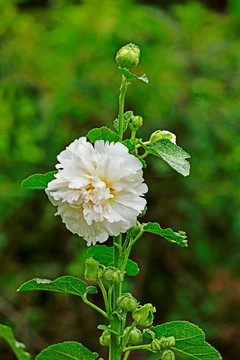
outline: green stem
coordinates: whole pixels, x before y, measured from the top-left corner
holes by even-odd
[[[151,344],[147,345],[141,345],[135,346],[125,347],[123,350],[123,352],[129,352],[133,350],[140,350],[142,349],[151,351]]]
[[[101,279],[98,279],[98,283],[102,293],[103,297],[106,310],[108,314],[111,312],[111,308],[110,310],[108,299],[106,290],[103,283]]]
[[[145,151],[145,153],[139,157],[142,159],[149,155],[149,151]]]
[[[136,134],[137,130],[132,130],[131,135],[131,139],[135,139]]]
[[[133,329],[137,324],[137,323],[138,322],[134,321],[127,331],[125,335],[125,339],[123,343],[123,347],[125,347],[129,340],[131,333]]]
[[[83,301],[91,307],[97,311],[107,319],[108,319],[108,314],[100,308],[91,302],[87,299],[87,295],[85,293],[82,297]]]
[[[109,309],[111,313],[112,311],[112,295],[113,285],[111,285],[110,284],[108,293],[108,297]]]
[[[126,90],[127,92],[128,83],[126,80],[125,76],[122,73],[122,80],[120,88],[119,103],[119,134],[121,141],[123,138],[123,128],[124,124],[123,123],[124,105]]]
[[[119,283],[114,285],[113,288],[113,315],[111,321],[111,328],[119,334],[120,334],[121,330],[121,322],[116,313],[114,315],[114,311],[115,313],[117,309],[117,300],[120,295],[121,295],[122,291],[122,284],[121,282]],[[119,350],[119,336],[113,333],[111,333],[111,338],[109,354],[109,360],[120,360],[121,356],[121,352]],[[113,256],[113,264],[115,268],[121,269],[121,264],[122,260],[120,256],[118,247],[116,246],[122,247],[122,234],[121,234],[116,237],[114,237]]]
[[[122,267],[122,271],[124,272],[126,267],[127,262],[132,248],[135,243],[137,242],[144,232],[143,228],[136,237],[131,241],[130,242],[125,252],[124,262]]]
[[[130,355],[130,351],[127,351],[124,356],[123,360],[127,360],[128,356]]]

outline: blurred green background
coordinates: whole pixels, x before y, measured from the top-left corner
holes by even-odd
[[[47,1],[30,1],[0,0],[0,175],[0,322],[12,326],[18,339],[27,344],[27,350],[34,355],[48,345],[66,340],[77,340],[104,356],[105,352],[99,349],[97,324],[100,320],[93,311],[75,297],[41,292],[21,294],[15,293],[18,286],[32,277],[44,277],[53,279],[64,274],[81,276],[86,255],[86,243],[66,230],[60,218],[53,217],[55,210],[43,192],[21,190],[20,181],[33,173],[51,171],[56,163],[56,155],[77,137],[83,136],[94,126],[111,125],[118,112],[118,92],[120,77],[114,58],[116,51],[128,42],[135,42],[142,49],[140,66],[134,71],[140,75],[145,71],[150,79],[149,86],[139,82],[131,83],[125,107],[144,117],[145,125],[140,134],[146,141],[155,129],[165,129],[176,133],[178,144],[191,154],[191,176],[185,179],[159,160],[152,159],[144,176],[149,186],[147,214],[143,221],[158,221],[162,227],[185,230],[189,238],[189,249],[179,248],[153,235],[146,235],[136,247],[132,258],[138,262],[141,270],[134,283],[130,278],[127,286],[141,302],[151,302],[158,308],[154,323],[185,318],[206,330],[208,341],[215,345],[226,360],[240,358],[240,265],[240,140],[240,4],[238,0],[197,2],[181,1],[86,0],[82,1],[51,0]],[[14,356],[9,348],[0,340],[1,360],[13,360]],[[138,355],[137,359],[147,359],[149,354]]]

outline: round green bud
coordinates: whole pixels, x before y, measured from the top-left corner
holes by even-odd
[[[176,341],[174,336],[169,337],[167,339],[168,343],[168,347],[172,347],[175,346]]]
[[[173,351],[169,350],[164,350],[166,351],[163,351],[161,358],[161,360],[175,360],[175,355]]]
[[[104,330],[100,338],[99,339],[100,344],[103,346],[110,346],[111,339],[111,335],[109,331],[108,330]]]
[[[123,311],[127,312],[131,312],[136,308],[138,303],[136,299],[133,297],[131,293],[123,293],[117,300],[117,304]]]
[[[161,344],[161,346],[163,349],[168,347],[169,346],[168,342],[168,338],[167,338],[163,336],[159,339],[159,340]]]
[[[130,43],[120,48],[120,49],[117,53],[116,58],[115,58],[118,65],[122,68],[131,68],[137,66],[139,62],[140,52],[140,50],[138,46],[134,44]]]
[[[92,258],[88,258],[87,260],[86,258],[85,265],[84,276],[86,280],[91,281],[97,281],[98,277],[99,279],[100,272],[99,274],[100,270],[99,262],[95,260]]]
[[[167,139],[171,141],[172,143],[176,144],[176,135],[168,131],[164,130],[156,130],[151,136],[149,140],[149,144],[152,144],[158,141],[159,140],[163,139]]]
[[[153,322],[153,317],[154,319],[153,313],[157,311],[156,310],[155,307],[151,306],[153,305],[149,303],[135,309],[132,314],[132,316],[134,320],[139,325],[145,327],[150,326]]]
[[[134,327],[131,332],[130,335],[128,342],[128,344],[135,345],[141,344],[143,340],[143,336],[140,330],[135,327]],[[130,327],[127,327],[124,331],[124,335],[126,334]]]
[[[161,343],[160,339],[154,339],[151,344],[151,346],[152,350],[156,352],[160,352],[162,349]]]
[[[116,284],[123,281],[123,275],[119,269],[111,266],[110,266],[106,268],[103,275],[104,275],[104,278],[111,284]]]
[[[132,116],[130,121],[129,124],[130,129],[133,130],[137,131],[139,127],[141,127],[143,124],[143,118],[140,116]]]

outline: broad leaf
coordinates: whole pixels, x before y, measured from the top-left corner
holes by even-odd
[[[163,237],[167,240],[172,243],[176,243],[178,245],[182,247],[188,247],[186,233],[183,231],[174,232],[171,228],[163,229],[162,229],[158,223],[154,223],[148,222],[150,223],[142,224],[142,227],[145,232],[149,232]]]
[[[148,146],[145,146],[142,142],[141,144],[144,148],[146,150],[150,153],[156,156],[160,157],[165,161],[176,171],[184,176],[188,176],[190,172],[190,165],[188,161],[185,159],[190,158],[190,155],[181,148],[167,139],[162,139]]]
[[[75,277],[71,276],[62,276],[52,281],[52,280],[36,278],[26,282],[17,290],[19,292],[37,290],[44,290],[57,292],[71,294],[79,296],[83,296],[86,293],[96,293],[97,289],[94,286],[88,287],[86,283],[79,279]]]
[[[22,188],[36,190],[41,190],[47,188],[49,182],[55,179],[54,174],[58,173],[56,172],[58,171],[52,171],[45,174],[35,174],[30,176],[24,180],[22,181],[21,186]]]
[[[133,112],[132,111],[128,111],[123,114],[123,134],[126,131],[130,120],[133,115]],[[114,125],[113,125],[119,133],[119,118],[116,118],[114,121]]]
[[[194,359],[201,360],[221,360],[222,358],[218,351],[212,347],[209,343],[205,342],[205,335],[203,331],[197,326],[186,321],[175,321],[167,323],[155,327],[151,327],[150,330],[154,332],[156,336],[156,338],[160,338],[162,336],[168,337],[170,336],[174,336],[176,340],[176,344],[173,348],[173,350],[177,351]],[[146,337],[149,337],[149,334],[145,334]]]
[[[12,349],[16,356],[18,360],[30,360],[31,358],[30,354],[24,351],[25,347],[25,345],[21,343],[16,340],[12,331],[10,327],[0,324],[0,337],[4,339],[5,339]]]
[[[89,131],[87,135],[86,135],[89,140],[93,143],[98,140],[102,140],[112,142],[119,142],[120,140],[120,139],[119,135],[115,133],[115,132],[104,126],[100,128],[95,128]]]
[[[108,266],[113,265],[113,247],[109,247],[105,245],[94,245],[89,248],[88,253],[90,255],[96,260],[103,265]],[[132,276],[134,276],[138,274],[139,270],[138,265],[134,262],[132,260],[128,260],[127,263],[126,267],[126,271],[127,275]]]
[[[98,356],[98,354],[94,352],[94,353],[89,350],[79,343],[74,341],[69,341],[71,342],[65,342],[57,344],[50,346],[42,351],[35,359],[36,360],[95,360]]]
[[[140,80],[146,83],[149,83],[149,79],[147,78],[146,74],[144,74],[139,77],[135,74],[132,73],[128,70],[124,68],[119,68],[119,69],[127,79]]]

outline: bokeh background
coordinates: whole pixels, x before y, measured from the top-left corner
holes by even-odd
[[[95,328],[101,319],[76,297],[43,292],[16,294],[16,288],[31,277],[44,277],[52,279],[65,274],[81,276],[87,248],[84,241],[67,231],[43,192],[20,189],[21,180],[34,173],[53,170],[57,154],[77,137],[83,136],[94,126],[111,125],[117,113],[120,76],[114,58],[116,51],[129,41],[138,44],[142,50],[140,66],[134,71],[140,75],[145,71],[150,79],[149,85],[136,82],[129,87],[125,110],[132,109],[136,115],[142,115],[146,124],[139,134],[146,140],[155,129],[165,129],[176,133],[178,144],[191,154],[191,177],[184,178],[159,160],[151,158],[145,176],[149,186],[148,201],[148,212],[143,221],[158,221],[162,227],[185,230],[188,234],[189,248],[179,248],[153,235],[146,235],[136,246],[132,258],[138,262],[141,270],[134,283],[130,278],[127,286],[141,302],[152,302],[158,309],[154,324],[171,320],[185,319],[197,324],[206,331],[208,341],[218,348],[225,360],[234,360],[240,357],[240,265],[240,137],[240,4],[238,0],[225,1],[209,0],[199,2],[179,1],[87,0],[83,1],[51,0],[26,1],[0,0],[0,7],[0,220],[0,322],[12,326],[17,338],[27,344],[27,350],[35,355],[48,345],[67,340],[79,341],[92,350],[100,351],[98,340],[101,332]],[[13,360],[14,356],[4,341],[0,339],[0,360]],[[139,355],[137,359],[149,359],[149,354]],[[97,303],[102,300],[95,296]]]

